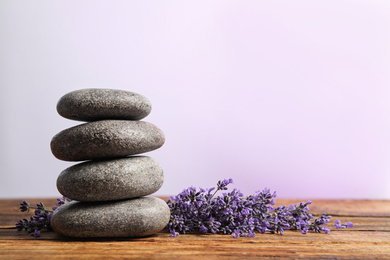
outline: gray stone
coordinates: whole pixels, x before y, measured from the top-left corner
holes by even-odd
[[[170,217],[170,210],[166,203],[162,199],[151,197],[143,197],[134,199],[106,202],[79,202],[73,201],[58,208],[53,214],[51,220],[51,225],[54,231],[66,236],[73,237],[138,237],[147,236],[159,232],[168,224]]]
[[[123,90],[109,89],[82,89],[71,92],[61,97],[57,104],[57,110],[60,115],[66,118],[81,121],[93,121],[109,119],[139,120],[147,116],[151,111],[151,103],[147,98],[139,94]]]
[[[57,188],[62,195],[73,200],[82,201],[102,201],[126,199],[149,195],[160,189],[164,181],[163,170],[157,161],[152,158],[144,156],[133,157],[104,161],[89,161],[72,166],[62,171],[57,180]]]
[[[151,151],[159,148],[164,144],[165,138],[163,132],[157,127],[151,123],[140,121],[116,120],[104,120],[86,123],[66,129],[55,135],[51,141],[51,150],[54,156],[61,160],[70,161],[77,161],[121,157],[138,154]]]

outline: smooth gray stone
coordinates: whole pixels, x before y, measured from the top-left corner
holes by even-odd
[[[67,161],[77,161],[121,157],[138,154],[151,151],[157,149],[163,145],[165,141],[164,133],[157,127],[150,123],[142,121],[114,120],[103,120],[83,124],[66,129],[55,135],[51,141],[51,151],[56,158]]]
[[[150,157],[140,156],[103,161],[89,161],[72,166],[62,171],[57,180],[57,188],[62,195],[73,200],[82,201],[102,201],[126,199],[149,195],[160,189],[164,181],[163,170],[157,161]]]
[[[92,88],[73,91],[61,97],[57,104],[57,110],[60,115],[66,118],[81,121],[93,121],[110,119],[139,120],[147,116],[151,111],[151,102],[145,97],[136,93],[123,90],[109,89],[97,89]]]
[[[158,232],[164,229],[168,223],[170,218],[170,210],[165,201],[158,198],[150,197],[142,197],[134,199],[106,202],[79,202],[73,201],[62,206],[55,210],[51,218],[51,225],[54,231],[66,236],[73,237],[138,237],[147,236]]]

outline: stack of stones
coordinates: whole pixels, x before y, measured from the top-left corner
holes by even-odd
[[[70,161],[86,161],[70,167],[61,172],[57,180],[57,187],[60,193],[73,201],[58,208],[52,216],[51,224],[54,231],[69,237],[135,237],[151,235],[160,231],[169,223],[170,211],[167,205],[163,200],[153,197],[143,197],[153,193],[160,189],[164,178],[162,168],[153,158],[145,156],[132,156],[157,149],[163,145],[165,140],[163,132],[153,124],[139,120],[147,116],[151,110],[151,103],[144,96],[127,91],[110,89],[82,89],[64,95],[57,104],[57,110],[60,115],[69,119],[88,122],[65,130],[54,136],[51,142],[51,149],[54,156],[61,160]]]

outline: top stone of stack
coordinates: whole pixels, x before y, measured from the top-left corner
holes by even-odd
[[[109,89],[97,89],[91,88],[73,91],[63,96],[57,103],[57,111],[62,116],[69,119],[81,121],[94,121],[110,119],[133,120],[139,120],[146,117],[151,111],[151,102],[145,97],[139,94],[123,90]]]

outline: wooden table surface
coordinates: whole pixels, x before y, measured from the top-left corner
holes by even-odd
[[[253,258],[290,258],[353,259],[390,259],[390,200],[313,200],[310,210],[316,216],[324,212],[333,215],[332,222],[338,218],[343,222],[352,221],[355,226],[351,229],[336,230],[333,224],[328,226],[333,230],[328,234],[309,233],[304,235],[297,231],[286,231],[283,236],[279,234],[266,234],[256,233],[255,237],[241,237],[236,239],[229,235],[199,234],[187,234],[172,238],[164,231],[148,237],[134,239],[130,238],[110,239],[73,239],[64,237],[52,232],[42,232],[41,238],[34,238],[25,232],[18,232],[15,227],[17,220],[30,216],[31,212],[26,214],[19,211],[19,203],[23,200],[13,199],[0,199],[0,259],[54,259],[87,258],[91,259],[102,258],[114,259],[118,258],[179,259],[210,258],[223,258],[232,259],[244,257]],[[55,206],[56,199],[28,199],[31,205],[41,201],[47,206]],[[303,200],[277,199],[277,205],[283,205],[294,204]]]

